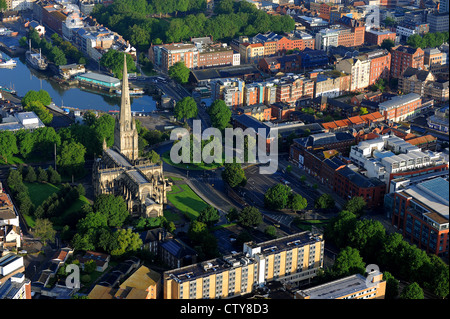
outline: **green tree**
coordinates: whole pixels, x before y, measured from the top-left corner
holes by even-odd
[[[206,223],[201,222],[197,220],[195,220],[189,224],[188,235],[191,240],[195,243],[200,243],[204,237],[208,232]]]
[[[61,177],[59,173],[55,170],[54,170],[52,166],[49,166],[48,170],[47,168],[48,176],[48,181],[53,184],[60,184],[61,182]]]
[[[315,202],[315,207],[316,209],[320,209],[325,211],[333,209],[335,206],[335,201],[333,197],[329,194],[322,194]]]
[[[53,115],[42,103],[42,102],[35,100],[37,101],[32,101],[27,105],[23,108],[27,111],[31,111],[35,113],[44,124],[47,125],[51,123],[53,119]]]
[[[348,246],[342,249],[336,258],[331,270],[334,276],[338,278],[348,276],[359,273],[359,274],[364,275],[365,271],[365,264],[357,249]]]
[[[188,119],[193,118],[197,116],[198,110],[197,104],[193,98],[189,96],[182,99],[176,103],[174,110],[174,115],[177,120],[184,120],[185,123]]]
[[[38,167],[37,172],[37,180],[42,183],[48,181],[48,176],[47,171],[42,168],[43,167]]]
[[[30,164],[27,169],[27,173],[24,179],[27,182],[32,183],[36,182],[37,178],[36,172],[34,168]]]
[[[391,48],[395,46],[395,42],[391,39],[385,39],[381,44],[381,48],[385,49],[389,51],[391,51]]]
[[[170,67],[169,68],[168,73],[169,77],[173,79],[179,83],[183,84],[187,83],[189,78],[190,72],[189,68],[187,67],[186,66],[184,62],[177,62]]]
[[[230,187],[234,188],[238,186],[242,186],[245,185],[246,181],[245,171],[242,168],[241,164],[239,163],[225,163],[224,165],[224,169],[222,172],[222,178]]]
[[[369,220],[369,219],[355,221],[354,227],[347,235],[351,246],[359,250],[363,256],[369,260],[374,260],[378,255],[382,247],[385,234],[385,229],[383,225],[378,221]]]
[[[10,131],[2,130],[4,131],[0,131],[0,155],[7,164],[8,162],[8,158],[18,153],[19,151],[17,147],[17,140],[15,135]]]
[[[19,129],[15,134],[17,140],[17,144],[20,155],[24,158],[28,158],[26,157],[33,151],[35,146],[36,138],[35,134],[29,130],[23,129]]]
[[[255,207],[251,206],[247,206],[243,208],[238,217],[238,223],[243,226],[246,227],[253,227],[259,225],[262,221],[262,215],[260,211]]]
[[[64,141],[57,157],[56,162],[61,171],[70,176],[72,175],[76,176],[81,175],[84,171],[85,158],[86,148],[81,144],[73,141],[71,142]]]
[[[231,117],[231,111],[229,107],[227,106],[223,100],[215,100],[211,105],[209,109],[208,110],[208,114],[209,114],[211,118],[212,126],[221,130],[225,129],[228,125],[230,121]]]
[[[266,227],[265,232],[267,235],[273,238],[276,238],[277,236],[277,232],[276,227],[275,227],[271,225],[270,225]]]
[[[112,227],[116,227],[120,228],[123,224],[129,215],[126,204],[123,198],[119,196],[115,196],[111,194],[102,194],[97,196],[94,202],[93,209],[96,213],[100,213],[107,217],[108,226]]]
[[[124,55],[125,54],[126,56],[127,72],[136,72],[136,67],[133,59],[130,54],[120,52],[114,49],[110,49],[102,56],[99,62],[103,66],[108,69],[113,73],[116,78],[122,79],[123,75]]]
[[[426,46],[426,40],[424,40],[421,36],[417,34],[414,34],[409,37],[408,36],[407,45],[408,45],[416,49],[417,48],[425,48]]]
[[[356,196],[358,197],[353,197],[349,200],[347,202],[344,209],[358,216],[360,216],[362,215],[367,204],[363,197]]]
[[[295,211],[300,211],[306,209],[307,205],[307,201],[305,198],[298,194],[291,193],[291,195],[289,201],[289,208]]]
[[[89,274],[95,271],[97,266],[94,260],[89,260],[84,263],[84,265],[83,270],[87,273]]]
[[[42,103],[42,105],[46,106],[50,104],[52,101],[50,96],[48,92],[44,90],[35,91],[33,90],[29,90],[22,99],[21,102],[23,106],[27,106],[28,105],[32,102],[34,101],[38,101]]]
[[[113,256],[120,256],[129,253],[134,252],[141,248],[142,244],[142,241],[138,233],[133,232],[130,228],[126,229],[120,229],[112,234],[113,241],[116,243],[116,247],[109,252]]]
[[[6,0],[0,0],[0,11],[6,11],[8,6],[7,5]]]
[[[288,204],[288,201],[292,191],[290,187],[286,185],[279,183],[268,189],[264,196],[264,202],[265,206],[271,209],[281,209],[285,208]]]
[[[334,217],[327,227],[325,234],[327,239],[331,239],[331,241],[335,243],[338,247],[344,247],[349,244],[349,240],[347,234],[351,232],[354,229],[357,219],[356,215],[348,211],[344,211],[339,212],[338,216]]]
[[[77,228],[78,232],[83,233],[87,233],[89,229],[97,230],[101,228],[105,228],[108,227],[108,215],[98,212],[89,212],[85,217],[79,220],[77,224]]]
[[[388,299],[394,299],[398,297],[399,291],[399,281],[389,272],[384,272],[383,274],[383,278],[386,282],[386,287],[385,298]]]
[[[416,281],[404,287],[400,295],[400,298],[403,299],[424,299],[424,295],[423,290]]]
[[[47,219],[36,219],[35,223],[35,227],[33,228],[33,232],[34,236],[38,237],[42,241],[44,246],[46,246],[47,241],[53,241],[55,237],[56,233],[57,232],[53,229],[53,225],[51,221]]]
[[[197,219],[198,221],[206,224],[209,226],[211,226],[218,221],[220,217],[219,213],[216,208],[210,205],[207,206],[207,207],[200,212],[198,217]]]

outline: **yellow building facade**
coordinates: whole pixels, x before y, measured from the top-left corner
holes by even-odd
[[[243,252],[214,259],[165,272],[163,276],[164,286],[164,299],[206,299],[229,298],[240,295],[245,295],[251,293],[253,288],[274,280],[293,283],[309,279],[315,276],[319,268],[323,267],[323,255],[324,243],[322,235],[314,235],[308,231],[261,243],[248,242],[243,245]]]

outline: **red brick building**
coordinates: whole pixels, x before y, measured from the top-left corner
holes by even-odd
[[[422,97],[415,93],[408,93],[410,94],[396,96],[391,99],[386,101],[379,104],[379,112],[383,115],[385,120],[390,121],[397,122],[402,121],[417,113],[421,111],[422,107]]]
[[[389,80],[391,64],[391,55],[389,51],[382,49],[363,54],[370,60],[370,68],[369,85],[375,84],[379,79],[383,79],[387,81]]]
[[[392,218],[392,225],[399,229],[407,240],[429,253],[441,256],[448,256],[448,252],[449,238],[448,234],[449,230],[448,225],[449,221],[448,216],[448,191],[449,183],[442,178],[438,177],[433,179],[427,180],[408,187],[404,190],[397,192],[393,196],[392,210],[390,212]]]
[[[368,208],[373,208],[382,205],[384,197],[386,193],[386,184],[375,178],[369,178],[359,173],[354,171],[347,166],[337,169],[334,175],[333,191],[343,198],[348,200],[354,197],[360,197],[364,198]]]
[[[365,31],[365,42],[368,44],[381,46],[384,40],[389,39],[395,42],[396,37],[396,33],[388,30],[367,30],[369,31]]]
[[[403,72],[409,67],[424,70],[424,51],[420,48],[415,49],[411,47],[407,46],[398,46],[391,49],[391,76],[395,78],[400,78]]]

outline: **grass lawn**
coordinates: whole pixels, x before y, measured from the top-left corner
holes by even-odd
[[[191,170],[206,170],[215,169],[223,166],[223,164],[221,163],[214,163],[214,162],[210,164],[198,163],[193,163],[189,164],[182,163],[176,164],[171,161],[170,156],[170,151],[167,151],[161,155],[161,159],[168,164],[176,167]]]
[[[61,186],[57,186],[50,183],[32,183],[24,182],[25,186],[27,187],[29,192],[30,198],[34,205],[37,207],[42,204],[43,201],[45,200],[54,193],[60,191],[58,190],[62,187]]]
[[[173,206],[182,212],[191,220],[196,219],[201,211],[207,207],[207,205],[188,185],[184,184],[179,186],[182,192],[178,193],[168,193],[167,197]]]
[[[21,158],[16,156],[9,156],[11,157],[7,157],[7,161],[6,163],[3,157],[0,157],[0,165],[6,165],[23,164],[24,162],[25,161]]]
[[[299,221],[295,222],[295,225],[299,228],[306,231],[311,231],[312,227],[313,226],[322,227],[326,225],[329,221],[330,220],[297,220]]]
[[[176,185],[172,185],[171,187],[171,191],[167,193],[173,193],[181,191],[180,188]]]
[[[182,181],[183,179],[182,178],[170,176],[169,178],[173,181]]]
[[[25,182],[25,184],[28,189],[30,196],[31,200],[36,207],[40,206],[46,199],[54,193],[58,192],[62,186],[58,185],[54,185],[49,183],[29,183]],[[55,229],[59,230],[58,229],[65,225],[59,225],[59,221],[63,221],[66,217],[75,212],[79,210],[85,204],[89,202],[85,196],[80,196],[72,205],[65,210],[63,214],[59,216],[54,219]],[[33,216],[23,215],[29,227],[33,228],[35,225],[35,219]]]

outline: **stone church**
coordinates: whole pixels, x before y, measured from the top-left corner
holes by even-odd
[[[166,202],[166,192],[170,186],[169,182],[164,176],[162,164],[156,164],[138,156],[138,134],[136,128],[135,122],[132,117],[128,83],[127,66],[124,58],[124,67],[121,93],[122,92],[119,116],[116,118],[114,136],[114,146],[108,149],[104,140],[102,156],[94,161],[93,172],[93,184],[95,195],[106,194],[113,194],[117,196],[123,196],[127,204],[128,209],[132,215],[136,216],[151,217],[163,216],[163,206]]]

